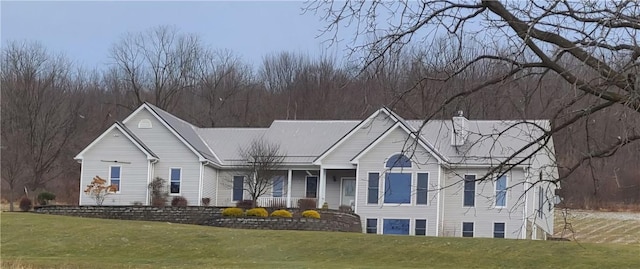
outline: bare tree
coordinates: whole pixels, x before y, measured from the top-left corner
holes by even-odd
[[[71,72],[72,64],[63,57],[51,55],[39,43],[13,42],[4,49],[2,55],[2,167],[2,176],[4,181],[8,183],[12,194],[14,186],[25,185],[32,191],[45,187],[46,184],[62,175],[64,171],[61,164],[72,140],[77,133],[83,99],[81,93],[82,87]]]
[[[239,149],[239,153],[245,163],[239,168],[243,173],[244,178],[243,183],[243,189],[250,195],[254,208],[257,204],[257,200],[269,190],[273,183],[273,178],[278,174],[284,160],[284,153],[280,151],[280,144],[271,143],[263,139],[253,139],[250,144]]]
[[[571,137],[570,128],[585,128],[586,135],[577,158],[564,158],[559,160],[562,170],[558,182],[586,165],[592,166],[597,159],[614,156],[640,139],[640,123],[637,119],[640,108],[640,86],[637,78],[640,70],[640,47],[637,39],[640,29],[640,3],[633,1],[610,2],[606,1],[514,1],[506,2],[477,0],[464,2],[439,0],[417,2],[404,1],[379,1],[315,2],[308,5],[307,10],[320,14],[328,23],[324,33],[338,39],[338,29],[346,24],[355,27],[358,34],[354,38],[353,55],[364,55],[364,69],[401,53],[414,46],[429,48],[436,45],[441,36],[447,38],[454,54],[446,64],[419,78],[419,82],[438,83],[453,83],[481,66],[491,71],[488,76],[480,77],[462,89],[452,90],[437,109],[421,115],[426,122],[462,100],[506,91],[505,86],[512,87],[523,81],[532,86],[523,87],[521,106],[540,107],[532,102],[539,101],[547,104],[541,107],[554,108],[540,114],[552,119],[552,125],[549,129],[536,126],[543,134],[522,148],[514,150],[512,155],[493,167],[481,181],[496,173],[503,173],[524,162],[545,149],[552,136],[562,134]],[[591,121],[600,115],[606,115],[618,119],[614,135],[596,136]],[[414,91],[415,86],[402,88],[396,99],[400,101]],[[598,180],[607,178],[591,169],[590,176],[597,192]],[[467,54],[470,45],[483,48],[480,54]],[[568,98],[560,100],[555,98],[565,94]],[[516,158],[525,152],[529,152],[525,158]],[[547,97],[535,100],[536,94]]]
[[[196,71],[198,59],[204,51],[197,35],[180,34],[176,27],[160,26],[144,32],[128,34],[111,48],[110,57],[114,60],[114,64],[121,81],[125,82],[127,95],[135,103],[124,104],[131,108],[137,107],[145,101],[149,100],[162,109],[168,109],[173,108],[180,97],[184,92],[191,89],[196,84]]]

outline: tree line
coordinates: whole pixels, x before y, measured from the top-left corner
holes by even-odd
[[[461,69],[470,59],[488,53],[506,53],[509,47],[492,47],[468,46],[460,51],[455,39],[440,38],[428,47],[413,47],[395,55],[374,59],[365,66],[342,63],[330,58],[315,58],[291,52],[282,52],[265,55],[261,63],[252,65],[230,50],[215,49],[193,34],[185,33],[173,27],[161,26],[141,32],[127,34],[115,41],[107,53],[112,63],[90,69],[81,68],[68,57],[49,50],[38,41],[13,41],[3,45],[1,59],[1,154],[3,197],[13,200],[24,194],[25,190],[33,194],[45,190],[56,193],[58,201],[78,203],[80,167],[72,158],[116,120],[122,120],[143,102],[149,102],[200,127],[266,127],[275,119],[363,119],[382,106],[388,106],[407,119],[449,119],[460,109],[470,119],[550,119],[555,126],[568,121],[576,110],[584,109],[584,104],[598,104],[598,98],[577,91],[558,75],[541,75],[534,69],[487,86],[484,91],[467,93],[481,81],[500,75],[510,68],[503,63],[488,62]],[[553,135],[565,205],[576,207],[605,207],[640,203],[640,170],[634,164],[640,163],[640,143],[635,142],[610,154],[584,159],[587,153],[615,142],[640,126],[636,112],[622,105],[612,105],[593,112]],[[575,66],[586,78],[591,71]]]

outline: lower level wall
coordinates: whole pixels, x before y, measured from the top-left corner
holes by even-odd
[[[121,206],[41,206],[34,208],[34,212],[44,214],[110,219],[170,222],[174,223],[191,224],[233,228],[286,230],[329,231],[354,232],[362,232],[360,217],[354,214],[332,210],[318,210],[322,219],[292,218],[273,218],[243,217],[239,218],[222,216],[223,207],[202,207],[198,206],[178,207]],[[300,209],[289,209],[295,216],[300,214]]]

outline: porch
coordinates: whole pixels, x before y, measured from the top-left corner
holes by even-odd
[[[283,171],[281,175],[274,178],[271,188],[267,193],[261,196],[257,201],[258,206],[263,207],[280,207],[297,208],[301,199],[313,199],[316,203],[316,207],[321,208],[326,201],[330,209],[338,209],[342,205],[350,206],[352,209],[355,204],[355,199],[356,169],[351,169],[292,170]]]

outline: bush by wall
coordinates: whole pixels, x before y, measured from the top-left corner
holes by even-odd
[[[25,196],[23,197],[22,197],[19,203],[19,206],[22,211],[29,211],[32,207],[32,200]]]
[[[317,211],[313,210],[307,210],[302,212],[302,216],[305,218],[307,218],[320,219],[320,215]]]
[[[273,217],[279,217],[288,218],[292,218],[292,213],[286,210],[277,210],[271,213],[272,218]]]
[[[186,198],[182,196],[177,196],[172,199],[171,204],[173,206],[177,206],[184,207],[188,206],[188,202]]]
[[[242,208],[234,207],[232,208],[225,208],[222,212],[222,216],[233,217],[237,217],[244,216],[244,211]]]
[[[317,206],[316,199],[310,199],[306,198],[304,199],[299,199],[298,202],[298,208],[302,209],[300,210],[305,210],[317,208]]]
[[[268,217],[269,215],[266,209],[264,208],[254,208],[246,211],[246,215],[248,216],[263,217]]]

